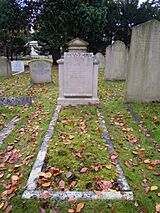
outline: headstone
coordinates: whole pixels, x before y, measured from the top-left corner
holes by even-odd
[[[11,65],[7,58],[5,57],[0,57],[0,76],[10,76],[11,74]]]
[[[95,56],[98,62],[99,62],[98,66],[100,69],[104,69],[104,61],[105,59],[102,53],[99,52],[95,54]]]
[[[50,61],[44,60],[34,60],[30,62],[29,65],[30,70],[31,80],[33,83],[43,83],[52,82],[52,63]]]
[[[125,102],[143,102],[160,101],[160,22],[156,20],[151,20],[144,23],[133,27],[132,31],[130,51],[129,55],[128,70],[126,85],[125,98]]]
[[[17,73],[24,72],[24,62],[22,61],[11,61],[11,68],[13,73]]]
[[[32,104],[32,100],[35,98],[31,96],[21,96],[19,97],[0,97],[0,107],[9,106],[14,106],[21,105],[25,106],[26,105],[31,106]]]
[[[128,51],[125,45],[122,41],[116,41],[115,43],[111,45],[106,48],[105,68],[104,77],[105,80],[125,80],[126,78],[126,71],[128,55]]]
[[[59,65],[59,94],[58,103],[64,105],[90,104],[97,104],[98,102],[97,92],[98,74],[98,64],[94,57],[93,53],[87,53],[86,51],[88,43],[78,38],[77,38],[69,42],[69,52],[65,52],[64,55],[64,59],[60,59],[57,61]]]

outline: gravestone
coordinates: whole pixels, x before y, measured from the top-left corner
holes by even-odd
[[[5,57],[0,57],[0,76],[10,76],[12,74],[11,71],[11,65],[7,58]]]
[[[106,48],[105,68],[104,77],[105,80],[125,80],[126,78],[126,70],[128,55],[128,51],[125,45],[122,41],[116,41],[115,43],[111,45]]]
[[[64,105],[90,104],[97,104],[98,102],[97,92],[98,74],[98,64],[94,57],[93,53],[88,53],[86,52],[88,43],[78,38],[75,39],[68,43],[69,47],[69,52],[65,52],[64,55],[64,59],[60,59],[56,62],[59,64],[59,94],[58,103]]]
[[[129,56],[128,67],[128,71],[126,84],[125,97],[125,102],[143,102],[160,101],[160,22],[156,20],[152,20],[136,26],[132,28],[131,43]]]
[[[31,80],[33,83],[43,83],[52,82],[52,63],[50,61],[44,60],[34,60],[30,62],[29,65],[30,70]]]
[[[95,54],[95,56],[98,62],[99,62],[98,66],[100,69],[104,69],[104,62],[105,58],[102,53],[99,52]]]
[[[24,62],[22,61],[11,61],[11,68],[13,73],[17,73],[24,72]]]

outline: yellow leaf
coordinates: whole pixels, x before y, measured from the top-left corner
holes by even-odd
[[[18,181],[19,179],[19,177],[15,175],[13,175],[11,179],[13,180],[11,181]]]
[[[112,167],[112,165],[110,164],[108,165],[105,166],[105,167],[110,170]]]
[[[74,213],[76,211],[73,209],[68,209],[68,213]]]
[[[151,186],[151,189],[149,190],[154,191],[158,189],[158,187],[156,186]]]
[[[2,209],[4,205],[3,201],[0,205],[0,209]]]
[[[82,212],[81,211],[84,207],[84,203],[79,203],[76,208],[76,213]]]
[[[47,173],[46,172],[44,176],[45,178],[49,178],[53,175],[49,172],[48,172]]]
[[[47,183],[43,183],[42,186],[45,188],[50,186],[51,184],[51,182],[45,182]]]

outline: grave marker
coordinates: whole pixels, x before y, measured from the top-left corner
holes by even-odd
[[[6,57],[0,57],[0,76],[10,76],[11,74],[11,65],[9,61]]]

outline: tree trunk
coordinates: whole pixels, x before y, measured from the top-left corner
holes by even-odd
[[[61,58],[60,49],[61,48],[53,48],[52,55],[53,61],[53,65],[57,65],[57,62],[56,61]]]

